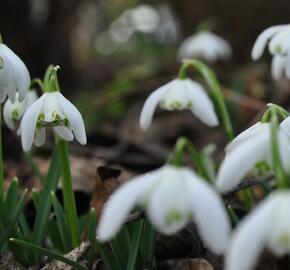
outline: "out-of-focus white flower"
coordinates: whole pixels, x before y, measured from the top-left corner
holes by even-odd
[[[145,102],[140,117],[140,125],[143,130],[147,129],[151,122],[153,117],[154,112],[159,102],[160,107],[167,110],[179,110],[188,109],[192,111],[202,122],[209,126],[215,126],[219,124],[212,102],[205,91],[203,87],[198,83],[189,79],[176,79],[159,88],[152,93],[150,95]]]
[[[271,137],[271,128],[270,123],[264,123],[258,122],[237,136],[226,148],[226,156],[222,163],[218,172],[216,183],[219,190],[226,192],[239,184],[244,176],[259,162],[266,162],[270,165],[272,165]],[[290,172],[290,143],[288,133],[285,131],[286,125],[285,119],[281,124],[279,130],[277,131],[279,148],[281,158],[282,166],[286,172]]]
[[[29,151],[33,143],[37,146],[39,146],[43,144],[45,140],[45,126],[52,126],[55,132],[63,139],[67,141],[72,141],[74,137],[82,144],[86,144],[87,141],[84,123],[81,115],[77,108],[59,92],[46,92],[28,108],[23,117],[21,123],[21,134],[22,144],[24,151]]]
[[[290,32],[290,24],[285,24],[287,25],[283,25],[273,26],[268,28],[261,33],[258,37],[253,47],[252,52],[252,56],[253,60],[259,59],[262,55],[267,45],[269,51],[273,56],[271,69],[272,77],[275,79],[279,79],[285,74],[289,79],[290,77],[290,36],[289,38]]]
[[[219,254],[223,252],[226,248],[230,231],[230,226],[228,217],[222,201],[218,194],[214,191],[212,187],[190,169],[183,167],[177,167],[169,165],[165,165],[159,169],[147,174],[138,177],[120,187],[112,196],[105,205],[97,231],[99,240],[104,241],[111,239],[120,229],[130,212],[137,206],[146,207],[146,211],[149,219],[155,228],[159,231],[167,235],[173,234],[182,229],[193,217],[201,236],[206,245],[213,251]]]
[[[258,260],[260,253],[266,248],[277,256],[282,257],[282,256],[290,253],[290,203],[290,191],[274,191],[271,195],[259,204],[238,226],[233,235],[226,257],[225,270],[249,270],[253,269]]]
[[[25,97],[27,93],[30,83],[30,76],[26,66],[20,58],[10,49],[4,44],[0,44],[0,103],[4,102],[7,96],[11,102],[14,102],[16,98],[16,92],[19,91],[19,100],[22,101]]]
[[[229,43],[221,37],[207,31],[203,31],[191,36],[184,41],[181,45],[178,51],[178,58],[181,60],[185,58],[201,58],[209,62],[215,62],[222,59],[228,59],[231,57],[232,53],[231,47]]]
[[[19,95],[20,94],[16,93],[16,100],[13,104],[9,99],[4,103],[3,114],[4,120],[6,124],[11,130],[15,130],[17,127],[17,125],[22,117],[22,116],[27,109],[36,101],[38,97],[36,91],[34,90],[30,90],[23,101],[19,101]]]

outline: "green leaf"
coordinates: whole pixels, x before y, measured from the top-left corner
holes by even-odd
[[[61,261],[71,266],[75,269],[80,270],[88,270],[88,268],[64,256],[57,253],[41,247],[28,242],[17,239],[11,238],[10,241],[11,242],[30,249],[45,256],[47,256],[53,259]]]
[[[32,192],[32,199],[34,206],[36,210],[37,212],[39,207],[41,195],[40,192],[36,191],[33,187]]]
[[[25,204],[28,192],[28,191],[29,190],[25,189],[13,212],[11,214],[11,218],[9,222],[6,226],[6,228],[0,237],[0,247],[5,243],[3,242],[7,241],[10,236],[10,234],[14,228],[23,209]]]
[[[54,192],[52,190],[51,194],[51,198],[52,202],[56,217],[58,227],[63,245],[65,250],[64,251],[66,252],[72,249],[72,243],[70,238],[68,225],[67,225],[65,217],[62,206],[61,205],[57,199]]]
[[[88,253],[88,257],[89,265],[91,266],[95,258],[96,250],[96,244],[97,246],[96,240],[96,236],[97,220],[95,208],[92,207],[90,210],[89,214],[88,225],[87,237],[90,242],[90,250]]]
[[[14,210],[15,206],[16,205],[18,200],[19,186],[19,182],[17,177],[14,177],[8,189],[5,199],[5,209],[9,212],[9,211]],[[11,212],[9,213],[10,214]]]
[[[135,231],[133,235],[132,243],[132,247],[130,252],[129,255],[128,263],[126,269],[129,270],[133,270],[137,269],[136,267],[137,257],[140,245],[141,235],[142,237],[142,232],[144,224],[144,220],[140,220],[142,221],[138,222]]]
[[[47,227],[46,232],[47,230],[47,235],[52,244],[52,248],[63,253],[65,253],[65,248],[64,248],[60,233],[59,228],[55,219],[49,219],[47,223]]]
[[[44,234],[46,226],[47,221],[50,213],[51,207],[50,192],[56,190],[57,185],[60,175],[60,163],[57,146],[53,151],[51,163],[48,172],[44,186],[43,192],[42,192],[36,217],[33,229],[33,243],[40,245],[44,238]]]
[[[155,230],[148,220],[146,219],[144,223],[144,227],[142,235],[142,239],[141,246],[142,252],[143,268],[146,269],[152,269],[153,262],[153,258],[155,251],[156,238],[156,234]]]

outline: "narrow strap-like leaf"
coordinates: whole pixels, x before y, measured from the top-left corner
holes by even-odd
[[[11,237],[10,242],[17,244],[21,246],[26,247],[37,252],[41,254],[49,257],[53,259],[61,261],[73,267],[78,270],[88,270],[88,268],[64,256],[57,253],[41,247],[28,242],[17,239],[12,238]]]
[[[137,256],[138,254],[142,232],[144,224],[144,220],[141,221],[136,224],[138,224],[133,236],[132,242],[132,246],[131,251],[128,258],[127,270],[132,270],[136,269]]]
[[[55,191],[57,186],[58,181],[60,176],[60,164],[57,146],[53,153],[51,162],[46,179],[44,186],[43,192],[42,192],[36,217],[33,230],[33,243],[40,245],[44,238],[44,234],[46,226],[47,220],[49,216],[51,208],[51,204],[50,195],[51,191]]]
[[[64,247],[66,252],[72,249],[72,243],[68,232],[69,232],[68,226],[66,222],[65,217],[62,206],[61,205],[57,199],[54,192],[52,190],[51,194],[51,198],[52,202],[56,217],[58,227],[63,244]]]
[[[13,230],[24,207],[28,192],[28,191],[29,190],[25,189],[13,212],[14,213],[11,213],[12,216],[6,228],[0,237],[0,246],[2,246],[3,245],[5,241],[7,241],[12,230]]]

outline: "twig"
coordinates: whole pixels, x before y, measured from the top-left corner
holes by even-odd
[[[224,194],[223,193],[223,198],[227,198],[233,196],[235,193],[245,189],[253,186],[262,184],[262,183],[270,181],[274,179],[274,175],[271,174],[264,177],[264,178],[260,180],[256,180],[256,178],[251,178],[248,180],[243,182],[236,188]]]

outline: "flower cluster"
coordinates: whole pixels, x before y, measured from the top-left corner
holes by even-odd
[[[0,58],[1,62],[0,71],[0,103],[4,103],[6,97],[10,98],[5,102],[4,109],[4,119],[7,125],[10,129],[15,130],[19,121],[21,120],[20,128],[17,134],[21,134],[21,138],[24,151],[29,151],[34,141],[36,146],[42,145],[45,140],[45,126],[52,126],[57,135],[64,140],[68,141],[72,141],[74,137],[82,144],[86,144],[86,135],[84,123],[81,115],[75,106],[60,93],[53,85],[48,82],[47,88],[41,97],[37,100],[37,94],[34,89],[28,91],[30,84],[30,76],[27,68],[20,58],[15,54],[4,44],[0,44]],[[55,76],[51,76],[51,80],[57,80],[56,75],[58,67],[54,67]]]
[[[97,229],[97,237],[99,241],[109,241],[118,233],[130,213],[135,209],[144,209],[147,218],[157,231],[166,235],[176,234],[190,222],[194,222],[199,233],[206,247],[218,254],[225,254],[225,270],[249,270],[253,268],[260,253],[266,248],[276,255],[281,256],[290,253],[290,180],[290,117],[288,112],[278,105],[270,104],[260,121],[250,127],[233,139],[231,125],[220,86],[214,74],[208,67],[198,60],[186,59],[182,64],[177,78],[160,87],[149,95],[142,109],[139,122],[142,129],[148,129],[152,121],[154,113],[158,105],[164,110],[189,110],[204,124],[210,127],[216,127],[221,121],[230,140],[225,149],[225,157],[216,172],[215,165],[209,166],[209,157],[203,151],[199,152],[185,139],[181,145],[177,143],[168,163],[156,170],[136,177],[116,190],[105,204]],[[82,145],[87,143],[85,127],[82,116],[75,106],[61,94],[57,78],[58,67],[49,67],[43,81],[39,82],[43,92],[39,98],[30,81],[30,75],[23,61],[5,45],[0,43],[0,103],[5,103],[3,109],[5,122],[9,128],[21,135],[21,140],[24,151],[29,151],[33,144],[40,146],[44,144],[46,137],[46,128],[51,127],[57,139],[60,156],[63,186],[64,207],[68,214],[64,226],[70,227],[71,241],[74,245],[80,244],[79,224],[75,205],[66,141],[71,141],[75,138]],[[248,173],[260,163],[266,163],[274,175],[277,189],[259,203],[257,207],[242,220],[232,234],[229,215],[220,193],[230,191],[239,185]],[[269,28],[260,34],[253,48],[252,57],[258,60],[268,43],[269,52],[273,55],[272,74],[275,79],[281,78],[283,74],[290,78],[290,25],[282,25]],[[231,49],[228,43],[219,37],[208,32],[201,32],[185,41],[179,51],[179,57],[202,57],[211,62],[221,58],[231,57]],[[208,87],[187,77],[185,71],[191,67],[195,68]],[[200,175],[185,165],[182,158],[186,148]],[[0,163],[0,188],[3,189],[3,167],[1,152]],[[149,10],[144,8],[135,11],[147,15]],[[147,31],[140,20],[139,30]],[[210,177],[203,171],[211,169]],[[59,230],[61,235],[66,230]],[[62,215],[56,217],[62,219]]]
[[[259,59],[262,55],[267,45],[268,45],[268,49],[271,55],[273,55],[271,71],[273,79],[280,79],[285,74],[287,78],[290,78],[290,40],[289,36],[290,32],[290,25],[288,24],[284,25],[273,26],[268,28],[261,33],[257,39],[252,50],[252,58],[255,60]]]

